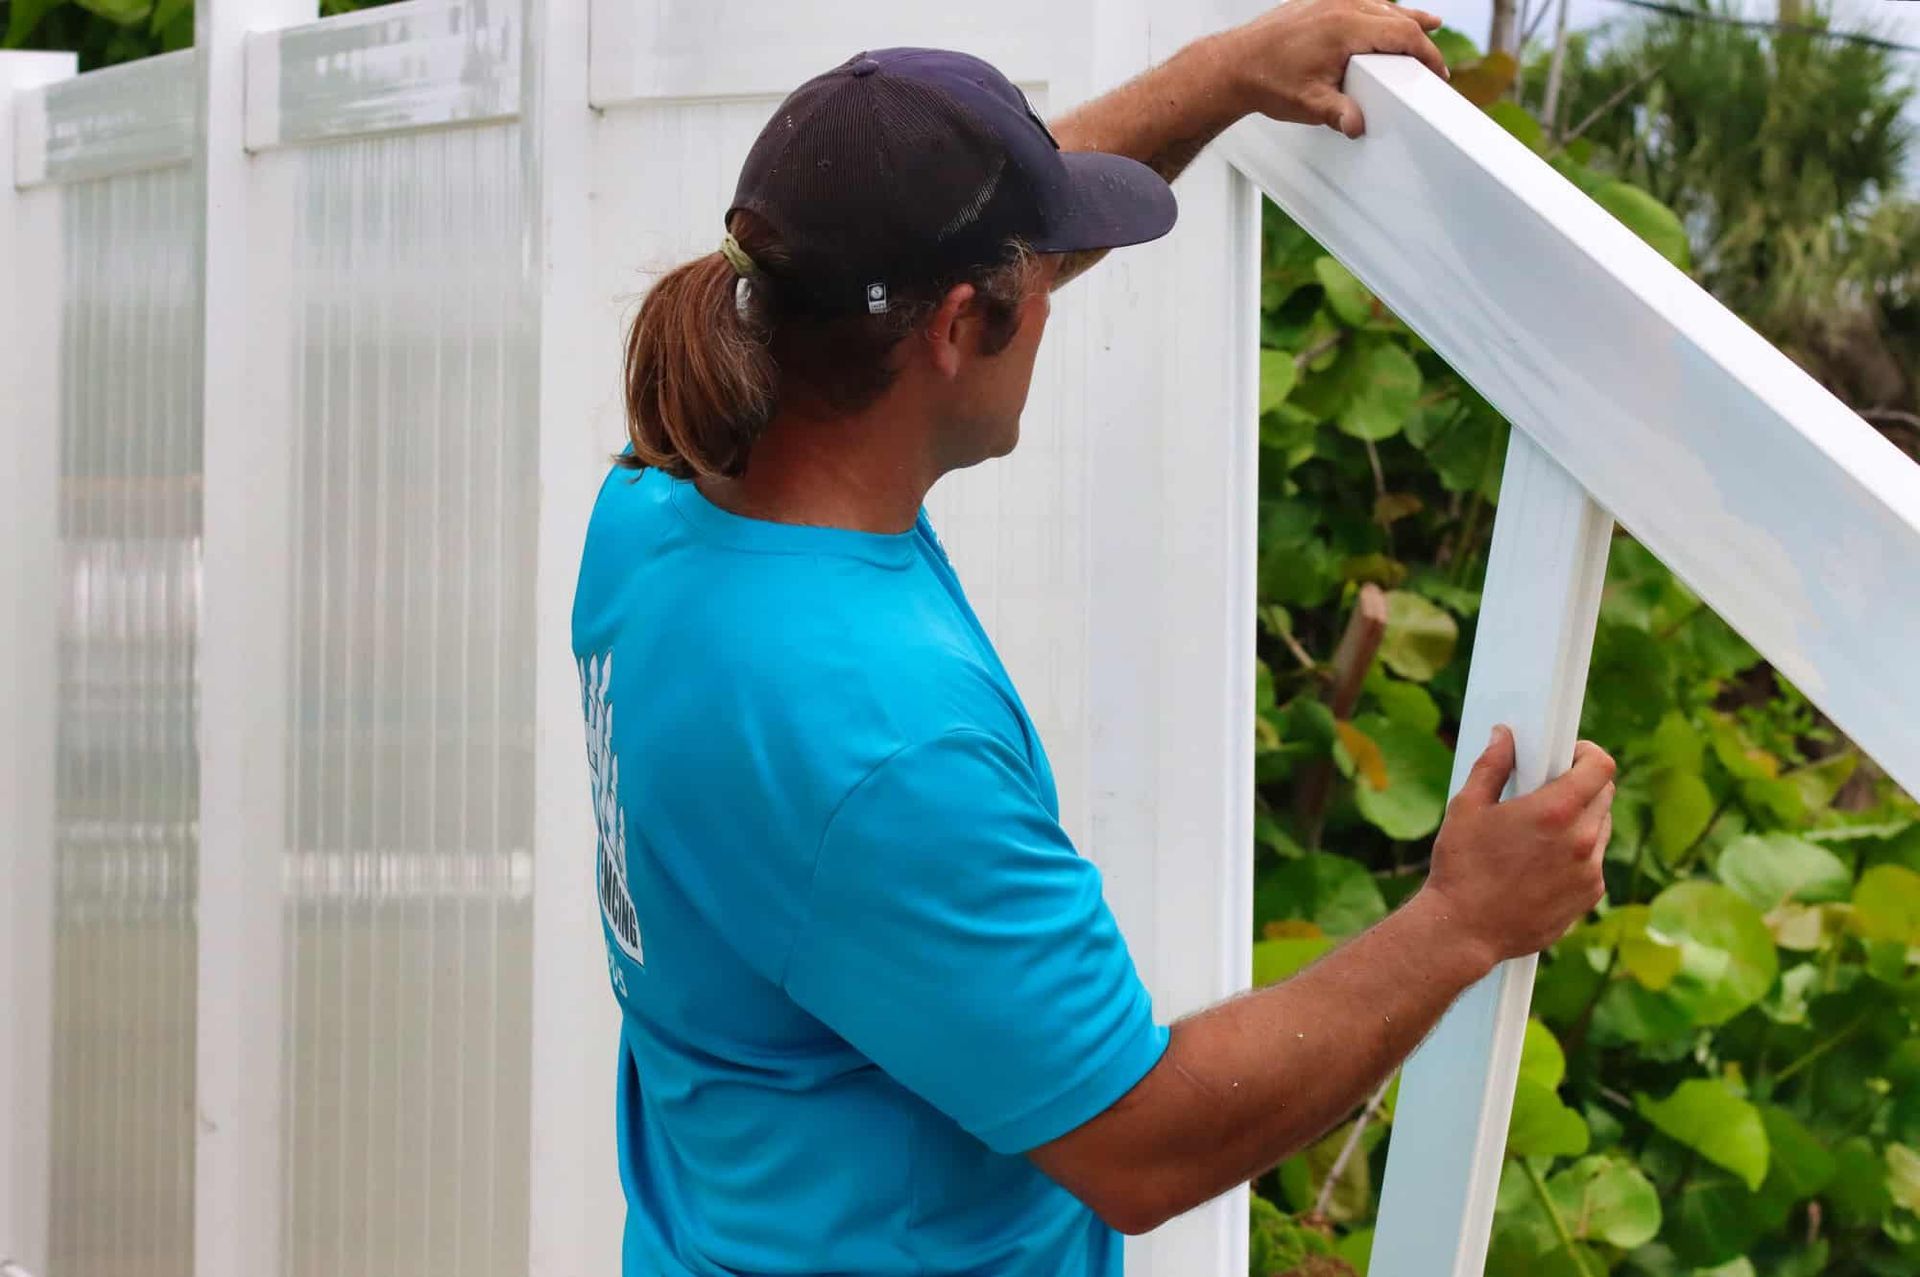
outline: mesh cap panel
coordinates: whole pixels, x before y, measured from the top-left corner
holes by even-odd
[[[735,205],[762,216],[780,237],[791,259],[790,275],[808,292],[827,302],[837,285],[846,305],[862,300],[866,285],[921,283],[997,257],[1004,240],[987,214],[995,201],[1016,193],[1007,173],[1007,155],[973,113],[937,88],[882,74],[871,74],[829,82],[813,81],[783,103],[748,155]]]
[[[1161,235],[1173,222],[1172,194],[1152,171],[1120,157],[1080,155],[1065,158],[1020,91],[989,64],[967,55],[929,49],[891,49],[862,54],[806,83],[782,102],[749,151],[731,209],[752,211],[769,224],[790,258],[775,276],[818,310],[861,309],[875,284],[890,292],[938,281],[999,260],[1008,241],[1017,238],[1044,252],[1115,246]],[[1099,160],[1099,173],[1075,166]]]

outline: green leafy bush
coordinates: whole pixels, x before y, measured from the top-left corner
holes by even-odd
[[[1542,958],[1487,1271],[1491,1274],[1767,1277],[1920,1272],[1920,808],[1891,785],[1784,680],[1641,547],[1622,534],[1614,541],[1582,729],[1622,760],[1606,905]],[[1508,425],[1296,224],[1268,206],[1263,281],[1255,982],[1281,980],[1380,917],[1418,886],[1444,806]],[[1253,1273],[1363,1273],[1391,1122],[1391,1095],[1256,1185]],[[1456,85],[1673,261],[1689,262],[1679,219],[1646,192],[1552,148],[1536,122],[1500,97],[1514,73],[1450,35]],[[1347,715],[1329,708],[1335,653],[1361,590],[1384,590],[1386,632]]]
[[[191,47],[193,40],[193,0],[0,0],[0,48],[75,51],[82,71]],[[395,0],[320,0],[319,11],[323,17],[370,7]]]

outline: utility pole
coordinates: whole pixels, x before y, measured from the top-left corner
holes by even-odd
[[[1567,28],[1569,0],[1558,0],[1554,43],[1548,70],[1541,117],[1548,136],[1557,138],[1560,131],[1558,123],[1560,97],[1563,84],[1564,66],[1567,47]],[[1798,0],[1780,0],[1784,3],[1794,3]]]
[[[1502,51],[1518,56],[1518,0],[1492,0],[1492,16],[1486,51],[1490,54]],[[1789,3],[1793,0],[1781,0],[1782,3]]]

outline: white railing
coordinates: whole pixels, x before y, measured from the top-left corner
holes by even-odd
[[[1499,721],[1515,727],[1519,753],[1514,790],[1530,790],[1567,766],[1575,738],[1613,520],[1618,519],[1905,787],[1920,791],[1920,666],[1911,655],[1920,614],[1920,469],[1786,358],[1499,126],[1407,58],[1357,58],[1346,80],[1368,121],[1368,139],[1352,146],[1326,132],[1246,122],[1224,141],[1229,158],[1321,241],[1516,426],[1507,460],[1459,740],[1471,747]],[[1479,1274],[1483,1266],[1534,970],[1532,959],[1511,962],[1467,994],[1409,1062],[1402,1082],[1371,1271],[1377,1277]],[[1476,752],[1469,746],[1456,759],[1456,787]]]

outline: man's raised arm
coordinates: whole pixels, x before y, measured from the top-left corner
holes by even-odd
[[[1358,138],[1365,124],[1358,106],[1341,90],[1348,59],[1355,54],[1376,52],[1412,55],[1443,76],[1447,71],[1439,51],[1425,33],[1441,25],[1434,15],[1381,0],[1292,0],[1244,24],[1194,41],[1162,64],[1056,120],[1052,129],[1063,151],[1104,151],[1140,160],[1172,182],[1210,141],[1246,114],[1261,113],[1278,120],[1325,125]],[[1072,254],[1055,281],[1056,288],[1094,264],[1105,252]]]

